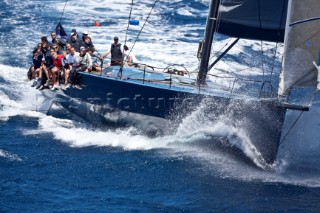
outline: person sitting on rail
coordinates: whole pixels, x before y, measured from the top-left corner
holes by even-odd
[[[53,62],[54,66],[51,70],[52,71],[53,85],[51,89],[52,90],[59,89],[59,80],[60,74],[62,67],[62,61],[63,57],[62,55],[58,55],[55,51],[54,53],[52,53]]]
[[[89,32],[85,31],[82,33],[81,43],[80,43],[82,47],[83,45],[83,44],[85,41],[86,37],[88,37],[88,33]]]
[[[41,39],[41,43],[42,45],[47,44],[49,44],[50,47],[52,44],[48,42],[50,41],[48,41],[46,36],[42,36]]]
[[[46,59],[46,57],[51,56],[51,53],[49,52],[53,51],[53,50],[49,44],[50,43],[44,43],[43,45],[42,43],[41,53],[45,61]]]
[[[62,51],[61,55],[64,57],[61,59],[62,65],[61,74],[62,80],[61,78],[60,83],[62,82],[65,83],[65,77],[64,79],[65,73],[65,68],[69,69],[68,63],[67,60],[67,53],[66,51]]]
[[[40,84],[39,81],[41,82],[41,72],[40,68],[42,63],[42,55],[39,55],[39,53],[38,49],[34,49],[33,52],[33,59],[32,57],[33,64],[30,68],[29,72],[30,72],[29,76],[28,76],[30,80],[33,79],[35,79],[32,85],[30,86],[32,87],[37,86],[35,85]]]
[[[69,65],[67,57],[67,53],[66,51],[62,51],[62,55],[63,57],[61,61],[62,62],[61,77],[63,81],[63,85],[60,86],[62,87],[60,88],[65,89],[66,86],[68,82],[69,74],[72,69],[72,67],[73,66]]]
[[[43,59],[42,57],[43,65],[43,70],[45,73],[45,77],[43,74],[42,81],[44,85],[45,86],[49,86],[50,83],[52,83],[51,80],[52,75],[51,70],[52,69],[54,65],[53,62],[52,53],[54,53],[54,50],[50,48],[49,44],[44,44],[42,50]]]
[[[99,72],[103,71],[102,70],[101,65],[102,67],[102,61],[96,53],[94,49],[90,49],[89,47],[88,52],[92,59],[92,71]]]
[[[47,81],[50,80],[50,78],[49,80],[47,76],[48,70],[46,73],[47,68],[44,61],[43,61],[40,68],[40,72],[39,81],[36,87],[36,89],[42,90],[43,89],[47,86],[44,85],[49,82]]]
[[[91,39],[88,35],[86,38],[85,36],[85,40],[82,44],[83,48],[84,46],[87,52],[88,52],[90,48],[91,51],[95,51],[95,48],[91,41]]]
[[[62,52],[57,44],[53,44],[51,49],[56,53],[59,55],[63,54],[62,53]]]
[[[40,43],[33,49],[32,54],[32,59],[33,63],[30,67],[27,73],[27,76],[29,80],[35,79],[35,73],[33,68],[34,66],[34,60],[39,57],[40,57],[41,53],[42,55],[41,50],[42,44]],[[35,51],[39,52],[38,53],[37,56],[35,56]]]
[[[79,39],[78,33],[77,33],[76,29],[72,29],[70,35],[71,38],[72,34],[72,33],[76,34],[76,38]]]
[[[71,37],[67,40],[67,44],[68,43],[73,47],[74,47],[77,52],[81,51],[80,50],[80,42],[77,38],[77,34],[76,34],[72,32],[71,35]]]
[[[67,88],[71,86],[71,84],[78,84],[81,82],[78,82],[78,74],[76,70],[77,63],[77,59],[79,54],[80,53],[76,52],[74,47],[72,47],[70,48],[70,52],[67,56],[67,58],[69,66],[71,65],[69,73],[66,73],[66,75],[69,75],[64,77],[69,80],[66,87],[64,88]]]
[[[67,54],[69,54],[72,47],[69,43],[66,43],[66,50]]]
[[[65,40],[64,42],[61,38],[58,38],[55,32],[51,32],[52,44],[58,45],[60,50],[64,50],[66,44]]]
[[[38,43],[36,47],[35,45],[34,51],[36,48],[41,56],[42,53],[42,43]]]
[[[85,47],[81,47],[80,49],[80,53],[77,58],[77,71],[87,72],[91,72],[92,66],[92,59],[90,55],[86,52]]]
[[[52,60],[50,51],[51,51],[49,44],[47,42],[43,42],[45,43],[40,46],[39,43],[37,47],[33,52],[33,62],[35,66],[34,67],[34,73],[36,77],[36,81],[34,82],[33,82],[32,86],[36,86],[36,89],[42,89],[46,82],[49,78],[51,74],[48,71],[47,66],[50,67],[52,66]]]

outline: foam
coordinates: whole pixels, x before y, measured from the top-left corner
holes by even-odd
[[[14,154],[12,154],[4,150],[0,149],[0,157],[3,158],[7,159],[11,161],[22,161],[22,160],[18,155]]]
[[[20,115],[24,115],[30,117],[41,117],[45,116],[42,113],[36,112],[36,108],[37,102],[36,102],[38,94],[35,89],[30,87],[31,83],[26,81],[26,69],[22,68],[14,67],[0,64],[0,70],[5,70],[5,72],[0,72],[0,77],[5,78],[5,82],[0,89],[0,106],[2,106],[0,113],[0,120],[6,121],[11,117]]]
[[[195,15],[191,12],[193,11],[189,9],[191,8],[186,7],[188,8],[179,8],[177,11],[177,12],[179,15],[188,16],[193,16]]]

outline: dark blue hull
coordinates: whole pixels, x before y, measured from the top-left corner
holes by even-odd
[[[223,121],[228,124],[244,131],[247,138],[247,143],[251,143],[253,151],[268,163],[273,163],[276,157],[286,110],[271,100],[251,100],[239,98],[234,98],[230,99],[228,93],[212,94],[208,94],[200,91],[193,87],[176,87],[169,84],[171,83],[164,84],[138,81],[129,79],[121,80],[116,78],[101,76],[93,74],[83,73],[82,78],[83,82],[82,89],[70,88],[64,91],[61,90],[54,92],[45,89],[43,94],[49,98],[59,98],[58,102],[66,108],[84,118],[94,123],[105,119],[116,123],[130,121],[139,126],[142,122],[147,122],[147,126],[153,126],[161,132],[166,133],[172,132],[184,118],[190,115],[200,107],[203,108],[206,119]],[[117,119],[109,119],[112,114],[119,115]],[[148,121],[153,119],[153,123]]]

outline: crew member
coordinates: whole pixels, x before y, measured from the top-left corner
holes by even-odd
[[[106,57],[111,53],[111,66],[119,66],[123,65],[123,49],[121,45],[121,43],[119,43],[119,40],[117,36],[115,37],[114,38],[114,42],[111,46],[111,47],[110,51],[104,54],[101,58],[102,59]]]

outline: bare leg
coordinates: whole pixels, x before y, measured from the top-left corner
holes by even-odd
[[[69,73],[70,75],[70,70],[69,69],[65,69],[65,82],[63,83],[67,84],[68,83]]]
[[[57,77],[58,69],[55,67],[53,67],[51,71],[52,71],[52,77],[54,82],[54,86],[57,82]]]
[[[31,70],[32,74],[32,78],[35,79],[36,77],[36,72],[34,68],[34,66],[32,66]]]
[[[43,66],[43,68],[44,70],[48,80],[50,79],[49,72],[46,66]]]
[[[132,66],[132,62],[133,58],[132,56],[129,56],[128,62],[128,66]]]
[[[39,68],[34,71],[35,73],[35,77],[40,78],[42,78],[42,73],[40,68]]]
[[[94,71],[98,72],[102,72],[100,71],[102,70],[100,66],[94,65],[93,66],[96,70]]]
[[[57,79],[57,85],[61,84],[60,83],[60,69],[57,69],[57,75],[56,73]]]

